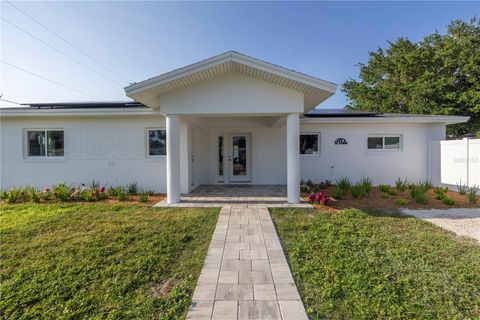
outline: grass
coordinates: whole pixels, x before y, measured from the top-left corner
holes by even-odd
[[[0,313],[4,319],[129,319],[135,318],[148,319],[177,319],[185,316],[218,216],[218,209],[159,209],[136,205],[113,204],[21,204],[17,205],[3,205],[0,209],[2,239],[0,246],[2,257],[0,269],[2,298],[0,302]]]
[[[393,215],[382,215],[373,211],[364,211],[353,209],[335,213],[310,210],[276,209],[272,211],[279,234],[282,239],[301,295],[311,319],[478,319],[480,315],[480,247],[472,241],[460,238],[429,223],[412,217]]]

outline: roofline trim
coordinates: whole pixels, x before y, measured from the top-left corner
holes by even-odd
[[[147,90],[159,85],[193,74],[226,62],[231,61],[246,65],[267,72],[273,73],[279,76],[285,77],[326,91],[331,93],[335,93],[338,85],[321,79],[263,61],[235,52],[230,51],[223,54],[212,57],[202,61],[185,66],[163,74],[126,87],[124,89],[127,95],[133,95],[141,91]]]
[[[145,116],[143,115],[164,117],[166,116],[157,111],[147,108],[121,108],[75,109],[71,108],[61,109],[41,109],[24,107],[19,109],[0,108],[0,115],[2,118],[7,117],[27,117],[38,116],[42,117],[55,116]],[[439,123],[454,124],[467,122],[470,117],[464,116],[429,116],[425,117],[419,116],[402,116],[390,115],[387,117],[343,117],[301,117],[299,122],[307,124],[328,123]]]
[[[416,116],[407,116],[409,117],[401,116],[396,116],[380,117],[318,117],[312,118],[304,117],[300,119],[301,123],[311,124],[322,123],[440,123],[453,124],[464,123],[468,121],[470,117],[462,116],[430,116],[426,117]]]
[[[96,109],[92,108],[75,109],[71,108],[59,109],[48,109],[44,108],[40,109],[36,108],[24,108],[24,110],[18,109],[8,109],[4,108],[0,110],[0,117],[31,117],[33,116],[38,117],[61,116],[116,116],[162,116],[159,112],[148,108],[136,109],[138,108],[100,108]]]

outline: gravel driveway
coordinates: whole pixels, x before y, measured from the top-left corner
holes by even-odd
[[[476,208],[477,209],[454,209],[442,210],[438,209],[424,210],[402,209],[402,212],[430,222],[435,224],[445,229],[452,231],[458,235],[463,236],[467,236],[475,239],[480,243],[480,209]]]

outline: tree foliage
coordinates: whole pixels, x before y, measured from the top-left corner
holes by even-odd
[[[437,115],[457,115],[470,116],[469,123],[451,126],[448,131],[451,138],[480,131],[480,25],[478,17],[474,17],[470,22],[458,20],[451,22],[448,26],[446,34],[441,34],[437,31],[417,43],[411,41],[405,38],[400,38],[393,42],[389,42],[388,48],[369,52],[370,57],[367,64],[359,63],[360,70],[359,80],[350,79],[343,84],[342,89],[346,94],[349,100],[348,109],[394,113],[426,114]]]

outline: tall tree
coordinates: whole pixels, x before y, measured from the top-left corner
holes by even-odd
[[[461,20],[452,21],[448,26],[447,34],[434,33],[425,37],[421,42],[414,43],[405,38],[400,38],[393,42],[388,42],[388,48],[369,52],[370,57],[367,64],[359,63],[360,71],[359,80],[350,79],[342,85],[342,91],[346,93],[349,103],[346,108],[357,110],[374,111],[392,113],[407,113],[441,115],[457,115],[470,116],[469,123],[449,126],[447,134],[451,137],[455,137],[470,133],[476,133],[480,136],[480,24],[478,18],[474,17],[469,23]]]

